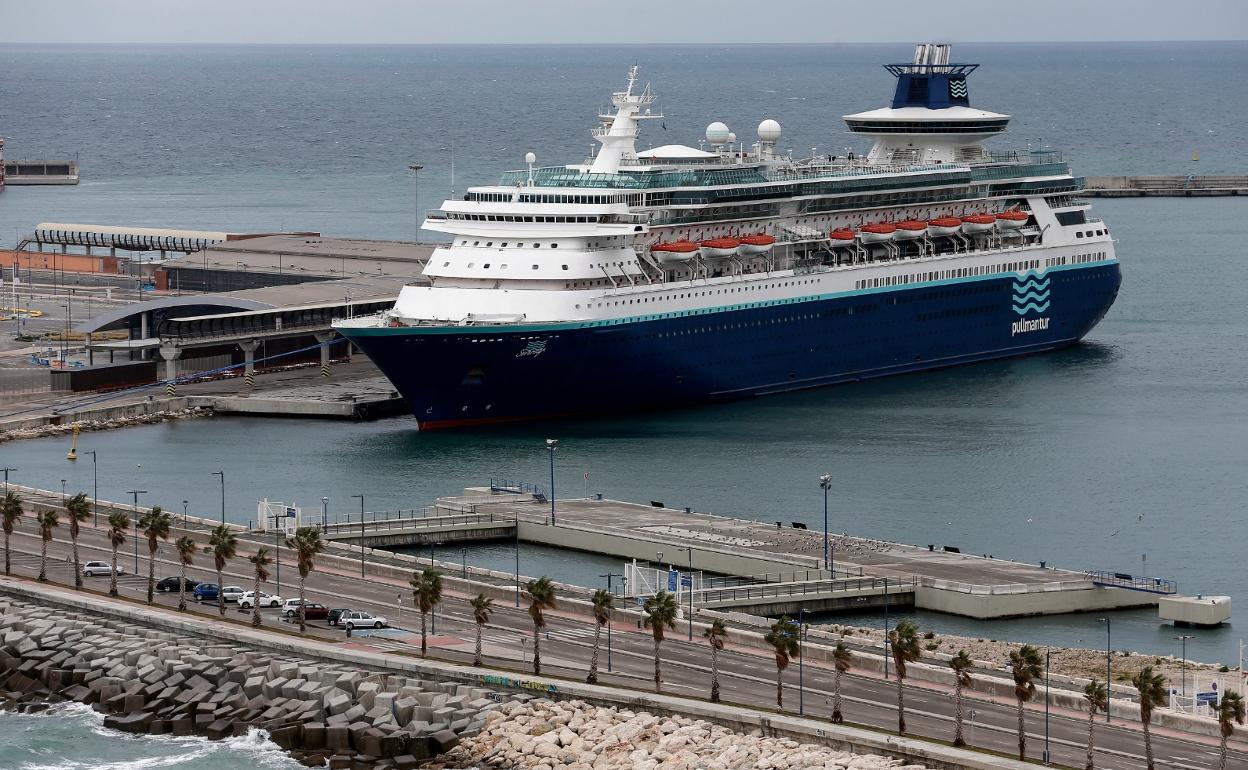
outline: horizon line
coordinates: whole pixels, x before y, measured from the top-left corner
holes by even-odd
[[[56,41],[0,40],[0,45],[49,45],[106,47],[111,46],[148,46],[161,47],[184,46],[267,46],[290,47],[298,46],[355,47],[382,46],[394,47],[527,46],[537,45],[559,47],[624,46],[835,46],[906,45],[915,43],[915,39],[901,40],[859,41],[666,41],[660,42],[610,41],[555,42],[551,41],[439,42],[393,42],[261,41]],[[1070,45],[1079,44],[1196,43],[1248,43],[1247,38],[1194,38],[1190,39],[1153,39],[1005,40],[951,40],[955,44],[990,45],[1041,44]]]

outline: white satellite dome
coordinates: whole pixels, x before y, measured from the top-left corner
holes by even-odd
[[[775,119],[765,119],[759,125],[757,131],[758,137],[760,141],[773,143],[779,140],[781,133],[781,126]]]
[[[530,151],[526,153],[525,158],[525,163],[532,164],[536,162],[536,154]]]
[[[722,122],[716,121],[707,126],[705,135],[708,142],[714,145],[722,145],[730,141],[730,131],[726,124]]]
[[[734,143],[738,140],[735,132],[730,132],[728,135],[728,140],[730,143]]]

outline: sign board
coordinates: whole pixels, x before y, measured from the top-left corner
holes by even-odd
[[[680,579],[680,583],[683,588],[692,588],[692,583],[693,583],[691,575],[683,575]]]
[[[669,570],[668,575],[668,592],[674,592],[677,588],[677,583],[680,573],[676,570]]]
[[[1210,691],[1208,692],[1199,692],[1195,694],[1195,703],[1198,705],[1208,705],[1212,707],[1216,706],[1218,701],[1218,695],[1216,691]]]
[[[288,518],[296,518],[297,514],[297,509],[293,507],[286,507],[285,512],[285,516]]]

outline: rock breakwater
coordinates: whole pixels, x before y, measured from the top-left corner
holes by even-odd
[[[410,768],[455,746],[460,740],[484,728],[486,716],[506,701],[491,689],[369,672],[293,656],[278,656],[118,621],[59,611],[51,618],[47,608],[16,601],[0,601],[0,709],[31,711],[69,700],[84,703],[105,714],[105,727],[132,733],[203,736],[219,740],[263,728],[275,744],[309,766],[379,770]],[[510,696],[523,701],[533,696]]]
[[[787,739],[766,737],[759,732],[740,734],[718,725],[686,717],[664,717],[617,708],[596,707],[580,701],[557,702],[546,700],[509,701],[485,716],[482,730],[463,740],[441,759],[447,768],[482,767],[533,770],[584,770],[612,768],[635,770],[767,770],[789,768],[833,770],[927,770],[925,766],[876,755],[856,754]]]

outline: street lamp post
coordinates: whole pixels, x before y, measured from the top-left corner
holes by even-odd
[[[831,571],[830,545],[829,530],[828,507],[828,494],[830,489],[832,476],[829,474],[825,474],[820,477],[820,485],[823,492],[823,546],[824,566],[825,570]]]
[[[883,577],[884,593],[884,636],[883,647],[884,669],[884,679],[887,680],[889,673],[889,666],[888,647],[889,643],[888,636],[889,631],[888,610],[888,577]]]
[[[139,516],[138,513],[138,495],[147,493],[147,490],[139,490],[135,489],[126,493],[133,495],[133,507],[136,530],[134,540],[134,572],[137,576],[139,572],[138,540],[139,540],[137,528]]]
[[[692,547],[687,547],[682,550],[686,550],[688,555],[688,579],[689,583],[688,588],[688,641],[693,641],[693,582],[692,559]]]
[[[1043,754],[1043,765],[1050,765],[1050,671],[1051,647],[1046,647],[1045,664],[1045,746]]]
[[[323,508],[322,525],[322,531],[326,531],[328,522],[327,517],[327,507],[329,499],[328,497],[322,497],[321,500]]]
[[[281,528],[275,528],[275,557],[274,561],[275,565],[276,589],[275,593],[279,596],[281,595],[281,546],[283,533]],[[257,603],[260,597],[255,597]]]
[[[62,493],[62,504],[64,504],[66,497],[66,489],[67,479],[61,479]]]
[[[520,522],[517,514],[515,521],[514,557],[515,563],[515,606],[519,609],[521,592],[520,585],[520,563],[519,546],[520,542],[519,531]]]
[[[1181,695],[1186,696],[1186,641],[1195,637],[1189,635],[1176,636],[1175,639],[1181,641],[1182,648],[1181,659]]]
[[[804,715],[804,648],[803,644],[804,638],[804,620],[805,608],[799,608],[798,631],[799,684],[799,715]]]
[[[546,447],[548,450],[550,458],[550,492],[551,514],[551,526],[556,525],[556,511],[555,507],[556,503],[555,490],[554,459],[555,453],[558,443],[558,439],[546,439]]]
[[[1105,623],[1106,631],[1106,685],[1107,689],[1106,714],[1106,722],[1108,725],[1111,721],[1112,691],[1111,664],[1111,619],[1107,618],[1100,618],[1099,620]]]
[[[225,524],[226,501],[225,494],[225,475],[223,470],[217,471],[211,473],[220,477],[221,498],[221,525]]]
[[[607,668],[608,672],[612,672],[612,645],[611,626],[613,619],[613,605],[608,611],[609,617],[607,627]],[[612,593],[612,579],[615,577],[624,577],[624,575],[619,573],[607,573],[598,576],[601,578],[606,578],[608,593]]]
[[[351,495],[352,498],[358,498],[360,501],[360,525],[361,529],[360,552],[360,569],[361,577],[365,576],[364,541],[365,526],[364,521],[364,507],[365,503],[363,494]]]
[[[184,530],[189,528],[189,520],[188,513],[189,501],[184,499],[182,502],[184,509],[184,524],[183,526]]]
[[[419,171],[425,167],[419,164],[409,164],[408,169],[412,171],[414,175],[416,222],[415,241],[418,245],[420,242],[420,233],[421,217],[419,203]]]
[[[2,470],[4,474],[5,495],[7,495],[9,491],[9,473],[14,472],[18,470],[17,468],[9,467],[4,467]]]

